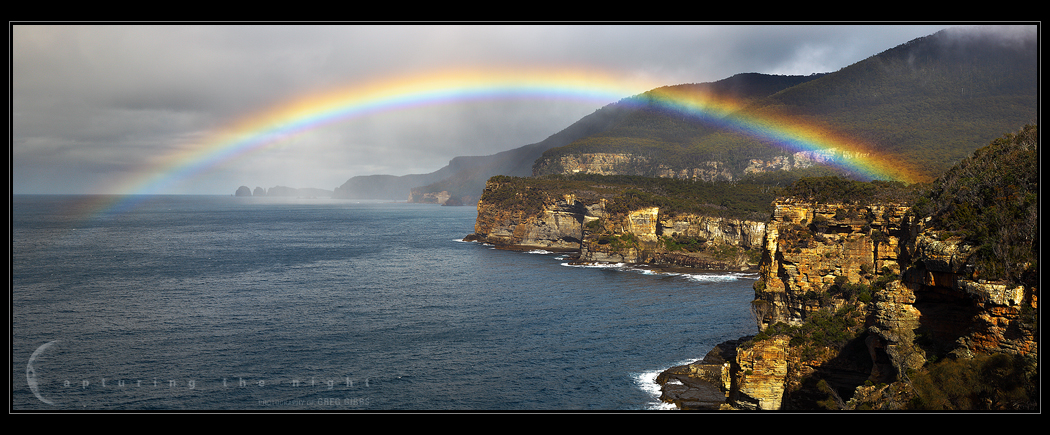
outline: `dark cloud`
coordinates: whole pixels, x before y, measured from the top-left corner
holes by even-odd
[[[14,193],[124,193],[98,190],[125,185],[115,180],[141,178],[164,168],[157,163],[223,126],[297,98],[396,75],[424,74],[450,67],[509,68],[573,67],[604,71],[623,78],[640,78],[663,85],[714,81],[739,73],[805,74],[833,71],[910,40],[933,33],[950,25],[749,25],[745,26],[537,25],[358,25],[313,26],[35,25],[12,25],[12,176]],[[499,101],[428,107],[355,119],[299,135],[264,152],[218,163],[166,189],[167,193],[231,193],[240,185],[334,188],[354,175],[423,173],[435,171],[457,155],[487,155],[541,140],[615,99],[602,103],[557,100]]]

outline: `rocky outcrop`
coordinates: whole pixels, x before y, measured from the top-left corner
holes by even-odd
[[[569,175],[578,173],[608,175],[630,175],[697,180],[702,181],[735,181],[749,175],[775,171],[786,171],[804,169],[836,162],[848,161],[868,157],[868,154],[828,148],[823,150],[805,151],[763,159],[751,159],[745,168],[733,170],[726,162],[713,160],[687,165],[662,164],[654,163],[649,156],[630,153],[574,153],[542,158],[536,162],[533,171],[534,176],[553,174]]]
[[[751,346],[738,348],[736,362],[738,369],[739,377],[731,387],[731,394],[730,401],[736,409],[752,409],[771,410],[780,409],[784,393],[789,368],[788,361],[788,336],[776,336],[771,339],[758,342]]]
[[[235,196],[258,196],[281,197],[298,197],[302,198],[325,197],[331,197],[333,192],[325,189],[307,188],[295,188],[283,186],[278,186],[272,187],[268,190],[261,187],[256,187],[254,192],[246,186],[240,186],[236,191]]]
[[[765,235],[760,287],[756,293],[757,306],[764,307],[759,324],[760,330],[779,321],[793,326],[800,324],[805,320],[807,312],[821,307],[811,302],[833,285],[870,283],[880,274],[900,273],[898,249],[901,239],[909,230],[906,214],[908,207],[894,204],[863,205],[812,203],[789,199],[774,202],[774,210]]]
[[[497,192],[501,187],[498,181],[490,181],[479,203],[475,231],[466,240],[478,241],[509,249],[549,249],[579,252],[576,261],[586,263],[641,263],[664,267],[686,267],[716,270],[738,270],[756,267],[765,226],[762,222],[689,214],[663,215],[659,207],[645,207],[623,213],[608,212],[608,198],[589,191],[556,194],[540,189],[524,189],[511,193],[515,198],[496,201]],[[685,238],[693,242],[692,250],[679,249],[667,242]]]
[[[668,403],[673,403],[681,409],[690,410],[708,410],[731,409],[727,401],[727,392],[732,391],[733,380],[737,374],[732,370],[740,366],[731,363],[737,359],[737,347],[751,337],[735,340],[730,340],[717,345],[700,361],[680,366],[673,367],[660,373],[655,380],[661,387],[661,401]]]
[[[804,151],[797,152],[789,156],[779,156],[767,159],[751,159],[744,170],[744,174],[751,174],[782,170],[792,170],[808,168],[837,161],[846,161],[868,157],[869,153],[852,152],[831,148],[822,150]]]
[[[772,331],[773,336],[741,345],[729,371],[736,373],[731,384],[721,386],[727,397],[724,407],[735,409],[797,409],[817,403],[832,409],[850,409],[860,405],[882,409],[903,409],[910,390],[908,374],[921,369],[930,359],[965,358],[994,353],[1025,355],[1037,353],[1036,289],[1024,285],[982,281],[969,259],[976,248],[924,228],[925,221],[908,214],[909,207],[893,204],[850,205],[806,202],[794,199],[777,200],[764,240],[763,258],[753,306],[761,331]],[[788,325],[801,326],[820,310],[855,313],[861,327],[846,347],[831,347],[794,341],[778,333]],[[848,294],[843,289],[865,292],[863,297]]]
[[[729,373],[731,382],[716,381],[709,373],[717,368],[700,362],[669,370],[663,379],[677,379],[672,388],[665,386],[665,401],[677,403],[684,409],[694,405],[687,399],[700,393],[695,384],[705,382],[705,388],[717,387],[726,397],[723,404],[705,403],[701,409],[804,409],[815,404],[833,409],[851,409],[860,405],[880,409],[904,409],[911,391],[907,374],[923,368],[929,360],[999,353],[1026,355],[1037,353],[1037,289],[1022,285],[980,280],[969,259],[976,248],[925,228],[925,221],[909,214],[909,207],[896,204],[832,204],[783,199],[774,202],[774,212],[766,228],[760,272],[753,308],[764,339],[744,341],[720,373]],[[779,333],[802,325],[821,310],[856,316],[856,337],[842,347],[827,347]],[[862,291],[863,297],[845,290]]]
[[[961,356],[995,352],[1002,352],[1023,355],[1036,352],[1037,348],[1034,313],[1037,308],[1037,289],[1014,283],[981,280],[969,259],[976,249],[955,238],[941,240],[935,231],[920,232],[904,248],[915,261],[904,272],[901,285],[909,287],[915,294],[914,308],[922,318],[918,330],[930,335],[940,343],[951,343],[942,351]]]
[[[650,163],[649,158],[628,153],[583,153],[565,155],[550,159],[542,159],[535,164],[533,171],[533,176],[552,174],[570,174],[581,173],[605,175],[638,175],[630,168],[646,166]]]
[[[449,201],[452,197],[448,191],[432,192],[421,192],[416,189],[411,189],[407,202],[412,203],[444,204]]]
[[[587,208],[573,195],[567,195],[557,198],[540,191],[521,192],[521,194],[534,196],[533,200],[542,205],[536,209],[530,209],[523,206],[508,208],[485,200],[484,194],[478,204],[478,216],[475,223],[475,232],[465,240],[487,243],[506,249],[534,249],[579,250],[583,235],[583,223],[588,213]],[[497,183],[490,183],[485,191],[492,191],[498,188]]]
[[[657,165],[653,175],[657,177],[686,179],[702,181],[733,181],[739,178],[728,167],[725,162],[715,161],[705,161],[694,167],[680,168],[673,167],[666,165]]]
[[[578,173],[606,175],[630,175],[697,180],[702,181],[733,181],[739,178],[739,174],[734,174],[723,161],[707,161],[688,167],[682,167],[663,164],[654,164],[648,156],[629,153],[577,153],[543,158],[537,161],[533,170],[533,176],[539,176],[553,174],[569,175]]]
[[[765,231],[765,223],[752,221],[692,214],[660,215],[660,208],[652,207],[632,211],[623,216],[611,216],[603,220],[595,220],[590,227],[592,231],[581,245],[580,260],[585,262],[640,263],[664,267],[687,267],[712,270],[746,270],[757,267],[762,237]],[[682,239],[700,242],[693,249],[673,248],[673,241]]]

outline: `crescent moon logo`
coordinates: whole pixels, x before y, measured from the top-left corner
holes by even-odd
[[[41,401],[50,405],[55,405],[55,403],[43,397],[39,391],[39,385],[36,376],[34,365],[35,360],[47,349],[59,341],[55,340],[44,344],[37,348],[31,356],[28,362],[26,370],[26,377],[27,383],[35,396]]]

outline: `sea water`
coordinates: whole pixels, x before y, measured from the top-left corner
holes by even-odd
[[[98,197],[14,195],[11,203],[12,410],[260,410],[283,411],[464,410],[663,410],[654,376],[668,367],[700,359],[715,344],[756,332],[749,308],[755,275],[735,273],[663,274],[616,265],[589,267],[569,265],[563,255],[544,251],[512,252],[461,240],[473,230],[476,208],[318,198],[269,198],[209,196],[155,196],[135,198],[134,206],[101,213],[91,206]]]

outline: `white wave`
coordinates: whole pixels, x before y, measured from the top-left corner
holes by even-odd
[[[570,263],[566,262],[561,264],[562,266],[582,268],[614,269],[621,270],[626,270],[627,268],[626,263]]]
[[[677,406],[672,403],[666,403],[660,400],[662,393],[660,385],[656,383],[656,377],[664,370],[653,370],[636,374],[634,378],[636,385],[642,390],[650,396],[652,400],[646,404],[646,409],[655,410],[676,410]]]
[[[742,279],[754,279],[758,277],[758,274],[733,272],[728,272],[724,273],[710,273],[688,274],[681,274],[686,278],[694,281],[705,282],[723,282],[734,281]]]
[[[699,283],[710,283],[729,282],[748,279],[757,279],[760,275],[756,273],[736,272],[717,272],[689,273],[655,270],[645,267],[627,263],[576,263],[562,262],[561,265],[568,267],[586,268],[607,269],[628,272],[632,272],[650,276],[659,276],[678,277]]]
[[[537,249],[533,250],[527,251],[527,253],[532,254],[541,254],[539,255],[553,254],[553,252],[551,251],[544,250],[540,249]]]

